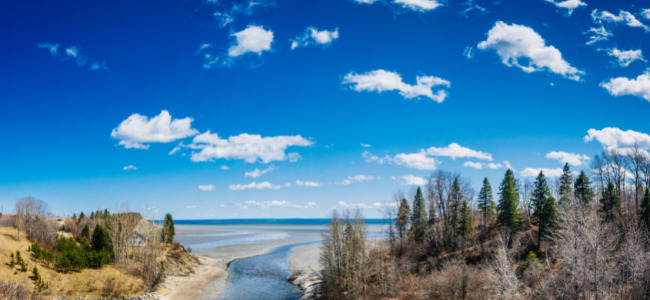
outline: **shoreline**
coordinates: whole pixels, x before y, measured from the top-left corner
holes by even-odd
[[[159,296],[159,300],[170,300],[174,299],[187,300],[206,298],[214,299],[219,297],[225,286],[226,281],[228,277],[227,271],[221,266],[223,261],[216,259],[199,255],[195,255],[201,264],[194,268],[191,274],[187,276],[172,275],[166,276],[164,281],[154,293]],[[207,286],[211,283],[218,283],[211,288]]]
[[[290,256],[288,269],[291,274],[288,281],[300,287],[302,293],[298,300],[316,299],[318,295],[318,291],[320,284],[320,272],[322,269],[319,260],[321,242],[314,244],[298,246],[293,248],[294,253]]]

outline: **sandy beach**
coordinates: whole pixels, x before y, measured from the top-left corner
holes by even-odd
[[[189,276],[167,276],[161,286],[155,294],[161,295],[160,300],[170,300],[175,299],[184,300],[203,299],[207,298],[212,299],[217,298],[225,286],[227,275],[226,269],[223,266],[222,261],[207,257],[197,256],[200,262],[199,266],[195,268],[194,273]],[[215,282],[218,283],[210,287],[208,285]]]

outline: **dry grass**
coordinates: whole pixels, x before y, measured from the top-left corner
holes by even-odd
[[[88,296],[110,296],[141,295],[145,293],[144,284],[141,278],[129,274],[112,266],[107,266],[101,269],[86,269],[80,272],[67,274],[59,273],[31,259],[28,250],[29,242],[24,238],[19,242],[15,240],[16,229],[8,227],[0,227],[0,278],[16,283],[24,283],[29,290],[33,290],[33,284],[29,277],[32,272],[13,274],[17,267],[9,267],[11,253],[19,249],[30,271],[34,267],[38,267],[43,281],[49,284],[49,289],[42,293],[46,295],[64,295],[69,297]]]

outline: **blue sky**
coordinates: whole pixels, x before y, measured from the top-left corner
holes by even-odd
[[[360,206],[367,217],[378,217],[396,190],[409,191],[435,170],[457,171],[470,178],[476,189],[486,175],[496,189],[508,165],[516,170],[517,177],[523,180],[543,167],[551,177],[568,160],[575,170],[589,169],[589,158],[606,148],[624,151],[634,144],[650,150],[650,78],[646,56],[650,43],[650,6],[640,1],[540,0],[504,1],[380,0],[295,0],[198,1],[17,1],[3,4],[0,17],[3,46],[0,50],[0,203],[10,212],[15,200],[29,195],[48,202],[54,214],[65,215],[84,210],[130,208],[155,219],[169,211],[178,219],[205,218],[325,217],[333,209]]]

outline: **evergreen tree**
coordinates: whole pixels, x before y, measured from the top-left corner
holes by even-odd
[[[399,207],[397,217],[395,223],[396,229],[397,227],[398,234],[400,238],[406,237],[407,233],[408,223],[411,216],[410,208],[406,199],[402,197]]]
[[[602,196],[600,201],[601,205],[600,211],[603,215],[606,221],[610,222],[614,220],[618,214],[620,214],[622,211],[620,199],[616,192],[614,184],[613,185],[610,181],[607,185],[606,189],[602,191]]]
[[[458,179],[458,177],[455,177],[452,183],[450,194],[449,193],[450,201],[449,214],[451,222],[452,233],[456,233],[455,232],[459,225],[459,218],[460,212],[462,207],[463,197]]]
[[[14,253],[12,252],[10,256],[11,260],[10,261],[10,267],[13,267],[15,263],[14,259],[15,257],[14,258]]]
[[[532,194],[530,205],[533,212],[533,218],[532,223],[535,225],[539,225],[539,221],[543,206],[547,198],[551,196],[547,183],[546,178],[541,170],[537,177],[535,182],[535,186],[534,190]]]
[[[162,230],[162,239],[164,243],[172,243],[175,235],[174,223],[171,213],[166,213],[165,218]]]
[[[89,241],[91,238],[90,229],[88,224],[86,224],[83,228],[81,233],[81,237],[84,238],[84,237],[88,239]]]
[[[589,205],[593,198],[594,197],[594,193],[590,186],[591,185],[589,177],[584,173],[586,172],[582,171],[578,177],[575,182],[574,187],[575,198],[583,205]]]
[[[562,174],[559,180],[560,181],[559,194],[559,205],[562,206],[569,205],[573,191],[572,187],[573,183],[572,175],[570,171],[570,167],[568,163],[565,163]]]
[[[557,222],[558,211],[556,205],[555,200],[552,196],[548,196],[545,200],[542,206],[541,211],[539,215],[538,230],[538,249],[541,245],[541,237],[547,235],[552,235],[553,233],[552,229],[556,226]]]
[[[519,203],[519,194],[513,172],[509,169],[508,169],[500,186],[499,191],[499,195],[500,197],[498,205],[498,213],[497,222],[499,226],[504,226],[509,228],[511,232],[518,230],[520,225],[521,219],[520,213],[518,209]]]
[[[413,212],[411,218],[413,229],[414,239],[419,242],[423,241],[425,232],[425,228],[427,223],[427,218],[426,214],[425,201],[421,191],[421,187],[418,187],[413,203]]]
[[[639,219],[641,224],[644,224],[647,230],[650,230],[650,188],[646,188],[645,193],[640,206]]]
[[[78,220],[77,219],[76,213],[73,213],[72,219],[74,220]]]
[[[491,186],[486,176],[483,181],[483,185],[479,193],[478,200],[478,206],[483,215],[484,225],[486,225],[488,220],[492,218],[496,209],[496,205],[493,199],[493,195],[492,191]]]
[[[79,218],[77,222],[81,222],[85,217],[84,213],[82,212],[84,211],[82,211],[79,216]]]
[[[112,247],[110,237],[108,233],[101,225],[97,224],[93,232],[91,242],[91,246],[92,250],[97,251],[103,251],[101,250],[111,251]]]
[[[467,202],[468,201],[463,201],[460,212],[460,219],[459,234],[463,237],[467,237],[472,235],[474,227],[474,223],[472,211]]]

